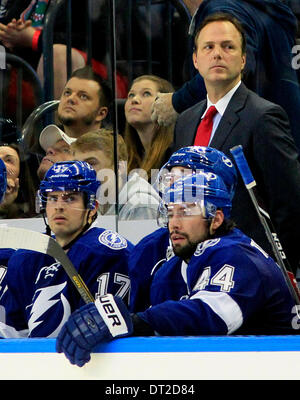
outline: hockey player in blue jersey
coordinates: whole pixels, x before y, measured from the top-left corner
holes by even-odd
[[[142,239],[134,248],[130,255],[129,270],[130,277],[132,284],[131,288],[130,309],[133,312],[142,311],[150,306],[149,290],[152,278],[154,274],[166,260],[168,260],[174,255],[167,228],[159,228]],[[230,159],[222,152],[213,148],[200,146],[189,146],[181,149],[175,152],[161,169],[157,179],[156,187],[159,192],[163,191],[165,187],[169,186],[171,182],[183,174],[186,175],[200,171],[212,172],[221,176],[233,198],[237,180],[237,175],[236,170]]]
[[[6,167],[2,159],[0,157],[0,202],[1,204],[4,199],[5,193],[6,193],[7,185],[7,172]]]
[[[96,172],[87,163],[78,161],[58,162],[49,169],[40,185],[39,200],[41,208],[45,210],[48,226],[55,236],[56,240],[67,253],[72,263],[95,298],[107,293],[117,294],[128,304],[130,285],[128,274],[128,256],[133,245],[117,233],[112,231],[103,229],[92,225],[97,216],[98,203],[96,199],[96,193],[100,185],[96,177]],[[61,265],[53,258],[46,254],[21,249],[16,251],[9,261],[7,273],[7,290],[1,301],[6,311],[6,323],[0,323],[0,333],[2,337],[56,337],[69,315],[84,303],[73,284]]]
[[[161,212],[161,220],[167,224],[174,251],[176,255],[162,266],[154,276],[151,286],[151,307],[142,312],[130,314],[118,296],[107,295],[99,297],[95,302],[84,306],[73,313],[63,327],[56,341],[57,352],[64,352],[71,363],[83,366],[90,358],[90,353],[96,345],[124,336],[182,335],[281,334],[292,334],[299,333],[294,322],[295,316],[295,301],[277,264],[251,239],[238,230],[230,219],[231,205],[231,197],[221,178],[214,174],[202,173],[181,178],[175,181],[163,194]]]
[[[0,300],[2,296],[6,289],[6,276],[8,260],[14,252],[15,250],[11,248],[1,248],[0,253]],[[2,159],[0,159],[0,202],[1,204],[4,199],[7,188],[7,172],[6,167]],[[0,310],[0,320],[1,320],[3,313],[1,309]]]

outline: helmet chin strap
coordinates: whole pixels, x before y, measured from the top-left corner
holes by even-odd
[[[94,220],[92,217],[90,220],[89,215],[91,211],[92,210],[88,210],[87,217],[87,221],[85,225],[84,225],[82,229],[69,243],[62,247],[63,250],[67,250],[87,231],[94,221]],[[47,223],[45,214],[43,211],[42,215],[43,215],[44,222],[46,226],[46,234],[49,236],[51,236],[51,229],[48,223]]]
[[[49,225],[46,220],[46,214],[44,210],[42,213],[42,215],[46,228],[46,234],[49,236],[51,236],[51,229]]]

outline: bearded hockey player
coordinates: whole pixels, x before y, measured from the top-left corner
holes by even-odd
[[[143,311],[150,306],[149,291],[152,278],[154,274],[166,260],[170,259],[174,254],[168,232],[168,228],[160,228],[146,236],[136,245],[130,255],[129,272],[131,283],[130,309],[132,312]],[[158,176],[156,185],[157,189],[160,193],[166,188],[175,180],[184,175],[194,174],[201,171],[215,173],[221,177],[226,185],[232,197],[234,195],[237,179],[236,168],[228,157],[220,151],[213,148],[201,146],[189,146],[181,149],[172,154],[170,158],[167,162],[161,169]]]
[[[161,220],[167,224],[175,256],[165,263],[154,275],[150,290],[151,307],[142,312],[130,314],[118,296],[107,295],[99,297],[95,302],[84,306],[73,313],[62,329],[56,341],[57,351],[64,353],[71,363],[83,366],[90,358],[90,353],[96,345],[124,336],[185,335],[284,334],[298,333],[293,327],[295,301],[290,292],[283,275],[277,264],[251,239],[238,230],[230,219],[231,205],[231,195],[220,177],[214,174],[201,173],[178,179],[162,195]]]
[[[93,226],[93,222],[97,217],[97,206],[96,193],[101,183],[96,179],[96,172],[87,163],[78,161],[57,162],[49,169],[40,185],[39,196],[40,208],[45,211],[49,228],[53,233],[56,240],[65,251],[73,264],[92,294],[96,298],[107,293],[117,294],[128,304],[130,285],[128,274],[128,256],[133,245],[117,233],[112,231]],[[53,258],[46,254],[20,249],[15,252],[8,263],[7,280],[7,290],[1,302],[6,311],[6,324],[0,324],[0,332],[3,337],[56,337],[64,323],[72,313],[84,303],[73,284],[61,265]]]

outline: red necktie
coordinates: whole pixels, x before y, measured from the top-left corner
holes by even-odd
[[[215,107],[216,106],[210,106],[205,115],[202,119],[198,127],[194,143],[195,146],[208,146],[213,126],[213,118],[217,111]]]

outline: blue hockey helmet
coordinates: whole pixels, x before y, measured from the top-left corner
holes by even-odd
[[[165,173],[175,167],[179,166],[191,169],[194,174],[200,171],[211,172],[221,177],[227,188],[232,199],[235,192],[237,181],[237,174],[235,166],[229,158],[222,152],[214,148],[202,146],[187,146],[189,147],[184,147],[173,153],[167,163],[160,169],[165,171]]]
[[[101,183],[97,178],[95,170],[87,163],[82,161],[62,161],[54,164],[47,172],[43,180],[40,184],[39,196],[40,198],[40,206],[44,209],[47,199],[47,194],[56,191],[67,191],[82,192],[86,194],[87,201],[86,206],[87,209],[93,209],[95,206],[96,195]]]
[[[185,203],[197,203],[199,206],[199,210],[204,218],[211,218],[215,216],[217,209],[222,209],[225,217],[229,219],[232,205],[230,193],[223,181],[217,174],[201,172],[196,174],[191,174],[175,180],[171,186],[167,188],[162,195],[162,199],[159,208],[158,221],[160,226],[167,226],[168,212],[169,205]]]
[[[5,193],[6,193],[7,185],[7,172],[5,164],[1,158],[0,160],[0,202],[1,204],[4,199]]]

